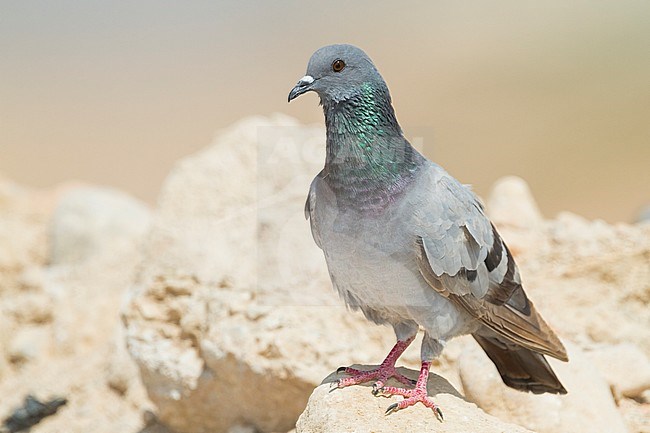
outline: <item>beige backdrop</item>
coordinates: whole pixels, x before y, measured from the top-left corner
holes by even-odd
[[[409,136],[421,137],[427,154],[484,195],[494,180],[505,174],[518,174],[528,180],[547,217],[563,209],[612,221],[633,219],[640,207],[650,200],[650,2],[480,1],[443,2],[333,1],[310,4],[306,1],[246,2],[233,1],[139,2],[64,1],[3,2],[0,17],[0,173],[32,186],[45,186],[67,179],[78,179],[122,188],[153,203],[162,181],[175,160],[208,144],[215,131],[246,115],[285,112],[307,122],[323,122],[316,96],[310,95],[287,106],[286,94],[303,72],[312,50],[332,42],[349,42],[361,46],[373,57],[390,86],[399,119]]]

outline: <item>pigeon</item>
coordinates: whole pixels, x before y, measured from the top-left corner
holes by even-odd
[[[405,398],[387,408],[386,415],[421,402],[442,420],[442,411],[427,393],[427,383],[432,360],[440,355],[447,341],[457,336],[471,334],[495,365],[504,383],[514,389],[536,393],[563,394],[567,392],[546,360],[545,355],[568,362],[567,353],[561,341],[541,317],[524,291],[513,255],[487,216],[480,200],[470,189],[413,148],[404,135],[395,115],[388,87],[372,61],[361,48],[341,43],[320,48],[310,57],[306,73],[289,93],[288,102],[307,92],[317,92],[323,109],[326,127],[326,154],[324,167],[311,184],[305,206],[314,240],[324,253],[332,285],[351,310],[360,310],[367,319],[377,324],[393,326],[397,342],[378,368],[366,371],[343,367],[338,370],[346,376],[335,383],[337,388],[373,381],[373,395],[397,395]],[[395,362],[415,338],[421,328],[423,332],[420,373],[416,383],[396,371]],[[406,387],[385,386],[388,378],[394,378]]]

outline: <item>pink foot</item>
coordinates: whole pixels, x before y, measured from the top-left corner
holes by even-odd
[[[351,376],[340,379],[335,383],[337,388],[341,388],[359,384],[375,380],[373,387],[373,394],[377,395],[378,390],[384,387],[385,382],[392,377],[396,378],[400,382],[406,385],[414,385],[415,382],[396,371],[395,364],[399,357],[415,338],[413,337],[407,340],[398,341],[386,358],[378,368],[367,371],[363,371],[347,367],[341,367],[337,370],[337,374],[343,372]]]
[[[434,410],[442,421],[444,418],[442,412],[438,405],[427,395],[427,383],[430,365],[430,362],[422,362],[421,371],[416,385],[414,389],[408,389],[393,387],[385,387],[378,389],[375,395],[379,394],[388,396],[393,395],[399,395],[405,397],[405,399],[388,407],[386,411],[386,415],[398,410],[406,408],[420,402],[424,404],[425,406]]]
[[[385,383],[389,378],[393,377],[400,382],[406,385],[415,385],[415,382],[396,371],[395,365],[385,365],[383,364],[376,369],[365,371],[359,370],[347,367],[341,367],[337,370],[337,374],[343,372],[351,376],[337,380],[337,388],[341,388],[362,383],[369,382],[375,380],[373,387],[373,394],[377,394],[378,390],[382,389]]]

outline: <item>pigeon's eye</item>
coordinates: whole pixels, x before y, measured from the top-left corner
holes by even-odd
[[[332,63],[332,70],[335,72],[341,72],[345,67],[345,62],[339,58]]]

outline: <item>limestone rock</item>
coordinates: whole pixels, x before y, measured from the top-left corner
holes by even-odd
[[[51,224],[50,232],[51,246],[50,264],[57,265],[81,262],[103,254],[113,253],[118,254],[126,248],[133,248],[129,244],[139,241],[148,228],[150,212],[142,203],[124,193],[113,189],[87,186],[71,189],[63,194],[56,208]]]
[[[636,345],[629,343],[623,343],[615,345],[605,345],[591,350],[587,354],[613,389],[616,395],[620,395],[631,398],[637,398],[641,396],[644,391],[650,389],[650,361],[646,355]]]
[[[179,432],[225,432],[235,425],[252,426],[263,432],[290,430],[303,409],[312,390],[331,368],[356,362],[375,362],[382,359],[394,342],[392,331],[371,325],[357,315],[347,312],[332,290],[321,251],[314,245],[303,211],[305,197],[312,178],[322,164],[323,131],[319,128],[301,126],[289,117],[277,117],[245,119],[220,135],[212,146],[179,162],[166,180],[144,252],[145,260],[132,291],[132,300],[124,312],[129,350],[138,364],[147,390],[158,409],[157,418]]]
[[[347,432],[370,433],[422,432],[432,431],[439,432],[523,433],[529,431],[519,426],[507,423],[487,414],[473,404],[466,401],[460,395],[444,378],[431,373],[428,385],[428,392],[440,406],[444,416],[444,422],[439,421],[432,410],[419,404],[386,416],[384,414],[389,405],[403,399],[395,396],[389,398],[375,397],[371,394],[369,386],[354,386],[330,392],[330,383],[339,377],[333,372],[314,390],[304,411],[297,422],[296,433],[334,433]],[[402,373],[413,379],[417,378],[418,372],[413,370],[400,369]],[[361,370],[371,366],[361,366]],[[394,382],[392,386],[401,386]]]
[[[68,405],[33,428],[32,432],[172,432],[157,419],[140,379],[157,405],[156,414],[179,432],[285,432],[293,427],[313,390],[331,369],[356,362],[377,363],[394,343],[392,332],[346,311],[331,289],[321,252],[314,245],[302,212],[309,181],[322,166],[324,148],[322,127],[306,127],[284,116],[248,118],[218,136],[214,145],[179,162],[165,183],[141,259],[139,247],[149,219],[144,205],[115,191],[69,183],[44,191],[22,187],[0,176],[0,415],[7,415],[29,392],[69,397]],[[572,394],[566,397],[523,395],[504,387],[493,368],[484,354],[470,372],[463,368],[471,336],[452,340],[432,368],[465,394],[495,396],[479,403],[507,421],[524,416],[543,428],[570,426],[565,430],[622,431],[607,385],[593,372],[596,365],[618,397],[618,408],[631,432],[650,432],[650,388],[642,391],[650,345],[650,224],[610,224],[563,212],[554,219],[543,220],[523,180],[509,178],[498,183],[486,206],[519,263],[525,288],[543,315],[565,341],[575,341],[593,361],[574,372],[575,354],[570,365],[554,364]],[[368,387],[355,387],[328,394],[322,386],[317,388],[300,424],[316,431],[349,421],[355,431],[363,431],[355,421],[370,415],[378,418],[365,426],[376,431],[394,422],[403,431],[419,431],[411,426],[427,426],[434,431],[453,431],[459,421],[466,431],[486,431],[482,412],[455,397],[452,389],[437,396],[448,420],[440,424],[429,410],[418,406],[386,417],[382,414],[391,400],[371,396]],[[419,360],[419,337],[398,363],[416,368]],[[117,328],[123,305],[125,330]],[[128,342],[131,357],[125,354],[124,339]],[[521,431],[508,425],[498,431]],[[335,413],[326,405],[344,406]],[[431,375],[434,388],[441,379]],[[587,383],[575,392],[576,383]]]
[[[487,210],[493,222],[500,226],[509,226],[529,230],[540,226],[543,221],[541,212],[526,182],[521,178],[514,176],[509,176],[499,179],[493,186],[487,204]]]
[[[466,397],[487,412],[505,421],[516,423],[539,433],[584,432],[604,431],[614,433],[623,433],[627,431],[621,416],[617,409],[608,385],[590,361],[577,347],[567,344],[570,362],[565,363],[548,358],[550,364],[568,391],[567,395],[535,394],[520,392],[505,386],[493,364],[477,345],[471,347],[461,356],[459,366]]]
[[[302,217],[305,197],[312,177],[322,166],[324,146],[322,128],[302,126],[292,119],[276,116],[245,119],[219,135],[212,146],[179,162],[165,181],[144,249],[145,258],[130,292],[131,299],[123,313],[129,350],[138,365],[147,390],[156,405],[158,419],[180,432],[226,432],[231,428],[253,428],[264,432],[289,430],[306,404],[311,390],[331,368],[356,362],[378,362],[394,342],[392,333],[345,311],[332,292],[321,251],[312,243],[309,226]],[[510,179],[498,184],[487,206],[520,265],[526,289],[548,322],[567,337],[588,348],[595,343],[635,342],[646,354],[650,353],[650,317],[647,307],[650,291],[650,226],[610,225],[564,213],[554,220],[544,221],[523,180]],[[441,371],[457,384],[457,356],[447,350],[433,371]],[[405,353],[401,361],[415,366],[418,357],[416,346]],[[549,396],[535,396],[543,407]],[[467,375],[461,385],[473,386]],[[614,410],[612,425],[621,420]]]

